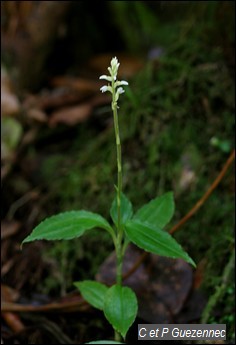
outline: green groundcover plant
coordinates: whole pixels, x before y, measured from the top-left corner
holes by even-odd
[[[102,92],[110,92],[112,96],[111,108],[113,112],[116,144],[117,156],[117,185],[115,185],[116,194],[110,209],[110,214],[113,224],[111,225],[105,218],[98,214],[84,210],[75,210],[62,213],[50,217],[41,222],[22,243],[30,242],[36,240],[68,240],[82,236],[87,231],[94,228],[103,229],[109,233],[113,241],[116,254],[116,284],[110,287],[96,281],[87,280],[73,283],[80,291],[83,297],[94,307],[103,311],[106,318],[114,328],[115,334],[115,341],[95,341],[89,343],[99,343],[103,344],[108,343],[118,343],[125,338],[128,331],[136,317],[138,309],[138,304],[136,296],[134,292],[131,288],[122,285],[122,269],[124,254],[129,243],[131,242],[148,252],[163,256],[174,258],[181,258],[195,267],[195,263],[170,234],[163,229],[173,216],[174,210],[174,200],[172,191],[155,198],[143,206],[134,214],[133,211],[132,203],[122,191],[122,159],[118,117],[118,107],[117,103],[121,94],[125,92],[123,87],[129,84],[125,81],[121,81],[117,80],[118,69],[120,64],[115,56],[111,61],[111,65],[108,67],[109,75],[103,75],[99,78],[107,81],[107,85],[100,88]]]

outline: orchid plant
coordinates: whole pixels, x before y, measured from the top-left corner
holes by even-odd
[[[122,160],[121,143],[119,130],[118,111],[118,102],[120,95],[125,92],[123,86],[127,86],[128,82],[123,80],[121,81],[117,80],[118,69],[120,64],[115,56],[108,68],[109,75],[103,75],[99,78],[104,80],[108,83],[100,88],[101,92],[110,92],[112,97],[111,106],[113,114],[116,144],[117,166],[117,185],[115,186],[116,194],[110,209],[110,214],[113,224],[110,224],[105,218],[98,214],[84,210],[75,210],[58,214],[50,217],[40,223],[22,243],[30,242],[36,240],[67,240],[79,237],[91,229],[98,228],[105,230],[109,233],[114,244],[116,255],[116,282],[113,286],[109,287],[99,282],[89,280],[73,283],[79,290],[85,300],[89,302],[93,307],[102,310],[106,318],[114,328],[115,334],[115,341],[96,341],[90,343],[118,343],[125,339],[127,333],[136,318],[138,310],[138,304],[136,296],[132,289],[122,284],[122,268],[125,252],[129,243],[133,243],[148,252],[163,256],[174,258],[181,258],[187,262],[195,266],[194,262],[170,234],[163,229],[173,216],[174,210],[174,201],[172,192],[168,192],[161,196],[155,198],[143,206],[134,214],[132,203],[122,191]]]

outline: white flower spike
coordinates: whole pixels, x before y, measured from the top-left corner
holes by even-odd
[[[112,101],[113,103],[118,101],[119,97],[119,95],[125,92],[125,90],[121,87],[119,86],[124,86],[128,85],[128,82],[123,80],[118,82],[117,78],[117,74],[120,63],[119,63],[117,58],[115,56],[111,61],[110,67],[108,67],[108,70],[111,76],[103,75],[98,78],[101,79],[108,81],[109,84],[101,87],[100,89],[103,93],[107,91],[111,92],[112,96]]]

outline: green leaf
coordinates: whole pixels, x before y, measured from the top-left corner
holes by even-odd
[[[121,193],[121,223],[123,224],[128,220],[132,218],[133,212],[132,204],[129,200],[125,195],[126,194]],[[110,214],[112,219],[115,225],[116,224],[117,226],[117,197],[116,195],[111,205]]]
[[[107,292],[105,296],[104,313],[107,319],[111,324],[115,330],[119,332],[125,338],[127,332],[130,327],[134,321],[136,317],[138,309],[137,299],[135,294],[130,288],[117,285],[113,285]]]
[[[87,230],[97,227],[103,228],[111,233],[113,230],[107,221],[103,217],[98,214],[82,210],[83,211],[71,211],[58,214],[53,216],[46,219],[37,226],[35,228],[29,236],[24,239],[22,243],[30,242],[36,240],[62,240],[60,239],[68,240],[73,238],[80,237]]]
[[[195,263],[170,234],[158,228],[146,223],[142,223],[138,221],[132,220],[125,223],[125,231],[129,239],[139,247],[147,251],[161,256],[165,256],[173,258],[181,258],[195,267],[196,267]]]
[[[175,209],[174,203],[173,192],[168,192],[163,195],[152,200],[148,203],[141,207],[134,216],[133,219],[150,224],[162,228],[169,222],[172,217],[174,213],[174,207]]]
[[[107,286],[99,282],[86,280],[87,281],[78,282],[74,282],[74,284],[80,291],[84,299],[88,302],[94,307],[98,309],[103,310],[104,308],[104,301],[105,295],[108,290]]]

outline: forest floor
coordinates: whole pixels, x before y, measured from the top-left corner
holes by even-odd
[[[147,254],[132,246],[128,248],[124,267],[125,283],[135,289],[139,302],[139,316],[128,333],[126,342],[136,342],[138,323],[222,323],[227,325],[228,337],[226,343],[234,343],[234,315],[234,189],[234,79],[232,69],[224,51],[204,45],[197,37],[190,42],[179,39],[170,51],[158,50],[158,56],[151,59],[145,59],[123,52],[116,54],[121,63],[120,79],[128,79],[129,85],[120,103],[119,115],[122,144],[124,179],[124,190],[136,209],[149,200],[173,189],[175,198],[175,214],[168,228],[197,264],[196,271],[181,260],[174,260]],[[2,69],[2,218],[1,249],[2,269],[2,340],[4,344],[77,344],[99,339],[113,339],[113,331],[101,312],[94,309],[85,302],[79,292],[74,289],[73,282],[85,279],[95,279],[111,285],[114,280],[114,256],[112,244],[108,236],[95,230],[81,239],[53,242],[39,241],[21,246],[22,241],[40,221],[49,216],[66,210],[85,209],[99,213],[108,218],[110,206],[115,194],[116,168],[114,131],[109,96],[102,94],[99,90],[102,85],[98,78],[106,72],[112,54],[100,54],[92,57],[75,76],[61,75],[52,77],[49,83],[35,93],[13,89],[11,78],[6,69]]]

